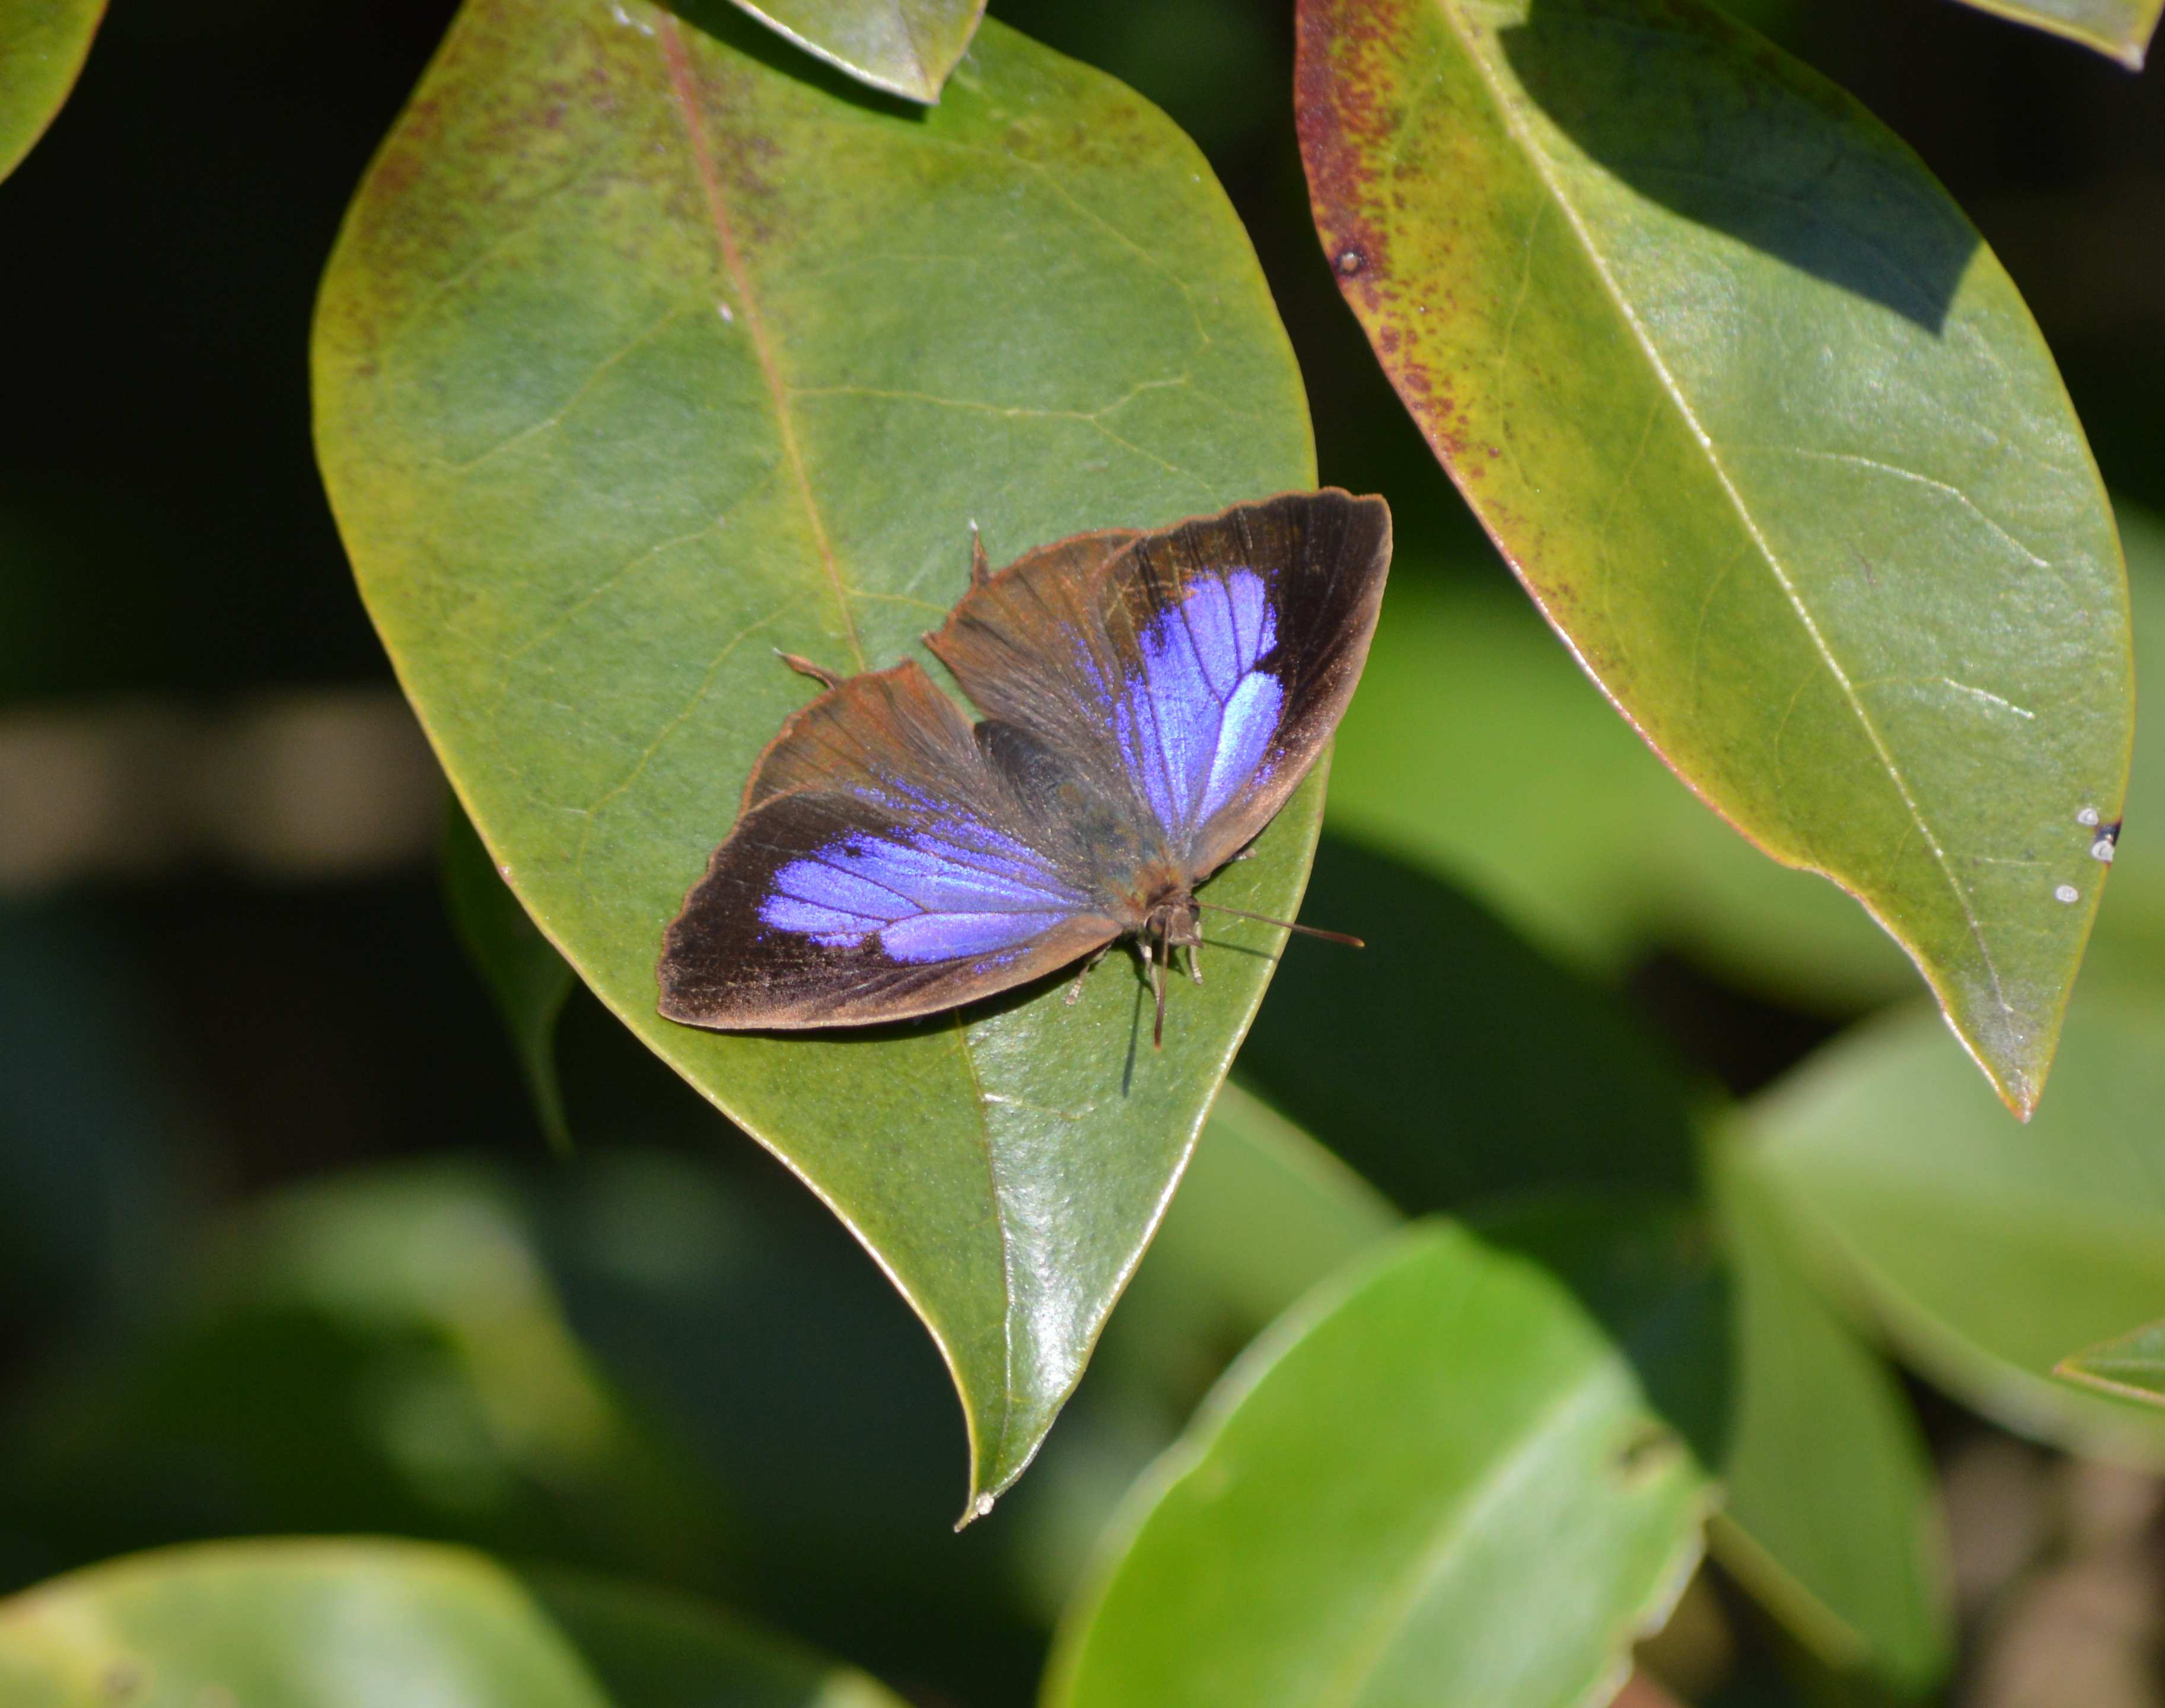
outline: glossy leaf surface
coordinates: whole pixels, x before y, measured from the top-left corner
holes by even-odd
[[[983,13],[985,0],[735,0],[743,9],[799,46],[870,87],[924,103],[937,102],[942,85],[966,50]],[[706,16],[719,0],[691,0],[677,8],[694,21]]]
[[[570,1133],[556,1063],[556,1026],[577,979],[568,964],[528,917],[494,866],[464,814],[454,806],[448,812],[439,856],[440,880],[450,917],[470,961],[490,991],[512,1042],[545,1138],[560,1153],[570,1148]]]
[[[2070,1355],[2055,1366],[2055,1374],[2065,1380],[2123,1398],[2165,1406],[2165,1322],[2152,1322],[2115,1339]]]
[[[729,824],[754,758],[809,687],[772,656],[777,646],[848,670],[901,659],[964,589],[972,518],[998,560],[1085,528],[1159,523],[1313,480],[1298,376],[1244,234],[1198,154],[1156,112],[1111,81],[988,24],[936,110],[904,115],[801,77],[757,25],[721,14],[715,39],[637,0],[472,0],[361,191],[326,279],[315,349],[319,455],[370,610],[473,823],[529,912],[605,1002],[666,1059],[799,1173],[864,1240],[932,1329],[956,1379],[972,1434],[973,1500],[1012,1481],[1042,1437],[1142,1248],[1264,985],[1280,933],[1245,922],[1214,930],[1209,983],[1176,992],[1162,1054],[1151,1051],[1132,963],[1109,959],[1068,1008],[1056,985],[917,1026],[787,1040],[700,1033],[657,1018],[652,970],[663,928]],[[1322,793],[1320,768],[1246,862],[1216,880],[1224,902],[1282,916],[1297,906]]]
[[[442,1547],[378,1542],[213,1543],[139,1556],[69,1575],[0,1603],[0,1696],[13,1708],[108,1708],[117,1701],[176,1708],[225,1702],[259,1708],[893,1708],[895,1700],[868,1680],[682,1600],[579,1580],[549,1579],[530,1588],[482,1555]]]
[[[1246,1354],[1140,1501],[1095,1595],[1079,1604],[1050,1674],[1046,1700],[1058,1708],[1156,1702],[1211,1705],[1446,1703],[1509,1708],[1599,1702],[1622,1684],[1631,1638],[1663,1616],[1696,1558],[1706,1486],[1678,1443],[1648,1414],[1628,1366],[1561,1285],[1538,1269],[1443,1225],[1414,1229],[1372,1262],[1327,1286]]]
[[[2112,57],[2131,70],[2141,70],[2162,9],[2158,0],[1966,0],[1980,9],[2071,39]]]
[[[1931,1379],[2013,1428],[2087,1449],[2154,1462],[2165,1460],[2165,1420],[2142,1408],[2089,1395],[2051,1376],[2068,1351],[2124,1332],[2165,1297],[2165,1002],[2153,989],[2087,987],[2070,1013],[2062,1088],[2026,1129],[2004,1121],[1934,1016],[1917,1012],[1894,1018],[1830,1048],[1759,1107],[1751,1163],[1837,1283]]]
[[[1300,11],[1299,120],[1317,225],[1343,289],[1410,411],[1540,604],[1629,718],[1699,794],[1777,859],[1835,878],[1905,944],[2010,1106],[2025,1112],[2037,1099],[2100,886],[2077,813],[2119,817],[2133,720],[2125,579],[2103,489],[2048,353],[2005,273],[1916,159],[1850,99],[1700,0],[1306,0]]]
[[[38,139],[66,100],[81,70],[104,9],[104,0],[0,0],[0,179],[12,171]]]

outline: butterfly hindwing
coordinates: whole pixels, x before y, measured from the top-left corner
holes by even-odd
[[[793,715],[755,769],[738,823],[667,932],[659,970],[665,1016],[706,1027],[780,1028],[895,1020],[935,1011],[1047,973],[1109,941],[1122,928],[1098,913],[1072,855],[1056,838],[1035,835],[1028,804],[998,754],[914,662],[845,681]]]

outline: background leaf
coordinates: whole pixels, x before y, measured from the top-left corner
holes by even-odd
[[[1708,6],[1633,0],[1304,0],[1298,78],[1304,155],[1325,250],[1402,397],[1539,602],[1625,714],[1704,797],[1778,859],[1834,877],[1905,943],[2011,1107],[2034,1106],[2101,884],[2077,812],[2119,817],[2133,721],[2125,582],[2101,485],[2048,353],[2006,275],[1916,159],[1852,101]]]
[[[765,63],[783,50],[753,24],[719,16],[714,40],[636,1],[471,0],[361,193],[326,278],[315,353],[319,455],[371,614],[482,839],[535,921],[619,1017],[810,1184],[872,1250],[934,1332],[964,1398],[977,1503],[1018,1475],[1069,1389],[1154,1223],[1268,974],[1274,928],[1224,928],[1208,985],[1183,991],[1161,1055],[1140,1034],[1140,984],[1124,959],[1100,967],[1072,1009],[1052,989],[881,1033],[779,1039],[698,1033],[656,1017],[652,967],[662,928],[723,833],[753,759],[806,689],[771,655],[780,646],[851,670],[902,657],[963,589],[972,518],[998,560],[1083,528],[1161,523],[1314,480],[1299,380],[1245,236],[1194,150],[1156,113],[1109,81],[988,24],[936,110],[903,116]],[[1321,767],[1245,863],[1217,880],[1224,901],[1282,917],[1297,906],[1321,796]]]
[[[1757,1138],[1743,1156],[1839,1283],[1917,1366],[1966,1401],[2010,1427],[2087,1451],[2165,1463],[2165,1421],[2141,1408],[2095,1397],[2051,1378],[2067,1351],[2122,1332],[2165,1299],[2165,1003],[2154,989],[2087,987],[2070,1014],[2064,1090],[2026,1130],[2008,1124],[1966,1070],[1960,1051],[1932,1016],[1911,1012],[1833,1046],[1756,1109]]]
[[[79,73],[104,9],[104,0],[0,0],[0,179],[12,171],[38,139],[65,101]]]
[[[1414,1230],[1345,1282],[1331,1285],[1251,1351],[1138,1503],[1097,1592],[1075,1608],[1046,1684],[1053,1708],[1165,1700],[1194,1705],[1425,1700],[1512,1708],[1590,1702],[1622,1682],[1629,1642],[1665,1614],[1695,1558],[1706,1488],[1688,1458],[1646,1412],[1626,1364],[1553,1279],[1446,1225]]]
[[[556,1031],[562,1009],[576,983],[576,976],[552,944],[535,928],[491,862],[465,813],[453,803],[446,814],[440,857],[440,874],[447,909],[471,963],[489,990],[510,1037],[545,1138],[559,1153],[569,1150],[571,1138],[556,1062]]]
[[[2140,71],[2161,14],[2160,0],[1966,0],[1979,9],[2074,40],[2115,59],[2131,70]]]
[[[1891,1371],[1819,1294],[1759,1180],[1734,1167],[1729,1146],[1716,1146],[1709,1160],[1736,1310],[1736,1399],[1722,1466],[1726,1498],[1709,1533],[1714,1554],[1829,1666],[1867,1671],[1909,1694],[1940,1682],[1952,1664],[1955,1646],[1947,1542],[1931,1455],[1915,1414]]]
[[[212,1543],[145,1555],[76,1573],[0,1603],[0,1692],[13,1708],[107,1708],[117,1701],[170,1708],[219,1702],[273,1708],[892,1708],[896,1700],[863,1676],[823,1662],[686,1600],[574,1579],[546,1577],[530,1590],[484,1557],[451,1548],[382,1542]]]
[[[871,87],[927,104],[938,102],[942,85],[966,50],[983,13],[985,0],[735,0],[735,3],[803,49]],[[708,16],[719,0],[687,0],[677,8],[695,22]]]
[[[2152,1322],[2124,1335],[2068,1356],[2055,1366],[2054,1373],[2062,1378],[2123,1398],[2165,1405],[2165,1322]]]

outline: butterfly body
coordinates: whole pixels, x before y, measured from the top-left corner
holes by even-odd
[[[1034,550],[995,576],[982,573],[928,645],[986,717],[973,724],[914,660],[838,681],[789,718],[755,766],[736,824],[668,930],[658,971],[663,1015],[708,1027],[770,1029],[871,1023],[926,1014],[1029,981],[1133,936],[1158,974],[1173,948],[1201,943],[1197,886],[1255,838],[1301,779],[1341,715],[1365,658],[1388,560],[1388,517],[1382,501],[1331,491],[1288,494],[1151,533],[1109,529]]]

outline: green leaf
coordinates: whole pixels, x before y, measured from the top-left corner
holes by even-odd
[[[1713,1158],[1715,1226],[1701,1210],[1643,1196],[1509,1201],[1476,1222],[1483,1238],[1536,1259],[1565,1284],[1630,1361],[1651,1406],[1689,1442],[1725,1490],[1709,1538],[1715,1553],[1784,1626],[1828,1664],[1915,1690],[1934,1682],[1950,1661],[1944,1548],[1928,1455],[1915,1421],[1889,1372],[1810,1290],[1749,1183],[1733,1180],[1719,1154]]]
[[[1048,989],[929,1023],[837,1038],[711,1035],[658,1019],[652,970],[662,929],[724,833],[754,759],[808,688],[772,656],[777,646],[848,670],[898,660],[964,589],[972,518],[998,558],[1087,528],[1158,523],[1314,480],[1299,377],[1246,237],[1200,155],[1157,113],[1111,81],[988,24],[936,110],[903,116],[773,69],[761,29],[722,13],[709,39],[639,0],[470,0],[353,207],[324,284],[314,353],[319,445],[328,486],[371,612],[461,801],[525,909],[590,985],[650,1045],[799,1174],[863,1240],[930,1326],[956,1380],[971,1433],[973,1506],[1018,1475],[1080,1372],[1096,1332],[1140,1253],[1267,977],[1278,932],[1245,923],[1219,930],[1207,985],[1180,991],[1162,1054],[1141,1034],[1139,982],[1124,959],[1100,966],[1072,1009]],[[1297,905],[1322,797],[1321,766],[1246,861],[1216,881],[1225,902],[1283,917]]]
[[[1186,1707],[1420,1701],[1516,1708],[1598,1701],[1623,1682],[1630,1642],[1664,1615],[1695,1561],[1707,1489],[1689,1457],[1647,1411],[1625,1361],[1555,1280],[1447,1225],[1414,1229],[1348,1278],[1330,1284],[1250,1352],[1138,1501],[1095,1591],[1072,1611],[1047,1679],[1049,1708],[1177,1701]]]
[[[1550,953],[1605,975],[1621,975],[1658,947],[1677,949],[1739,986],[1835,1013],[1874,1004],[1914,988],[1912,968],[1894,943],[1836,889],[1767,860],[1703,807],[1619,718],[1524,599],[1502,586],[1414,573],[1403,561],[1395,570],[1363,681],[1336,741],[1327,822],[1331,831],[1387,850],[1464,886]],[[1283,1003],[1293,976],[1282,971],[1270,1012]],[[2117,875],[2103,917],[2110,919],[2124,888]],[[1308,917],[1326,923],[1312,884]]]
[[[2165,807],[2165,728],[2155,696],[2138,702],[2137,731],[2127,807],[2135,827],[2117,845],[2111,882],[2100,910],[2091,960],[2093,967],[2136,980],[2154,980],[2165,961],[2165,839],[2153,829]],[[2118,517],[2127,553],[2137,679],[2165,681],[2165,518],[2122,503]]]
[[[2070,1355],[2054,1366],[2055,1375],[2122,1398],[2165,1406],[2165,1322],[2152,1322],[2118,1337]]]
[[[942,86],[963,55],[982,17],[986,0],[734,0],[742,9],[798,46],[873,88],[925,103],[937,103]],[[717,7],[717,0],[679,0],[677,9],[693,23],[708,23]]]
[[[1688,1190],[1696,1179],[1691,1085],[1611,993],[1555,966],[1453,888],[1383,856],[1331,837],[1320,844],[1303,915],[1311,923],[1362,936],[1363,951],[1307,939],[1293,942],[1239,1064],[1241,1075],[1408,1211],[1454,1210],[1485,1194],[1578,1184]],[[1420,746],[1398,735],[1399,750]],[[1399,791],[1419,786],[1409,774]]]
[[[2140,71],[2161,14],[2161,0],[1966,0],[1979,9],[2069,39],[2116,60],[2131,70]]]
[[[408,1708],[424,1700],[435,1708],[895,1708],[895,1699],[867,1679],[680,1598],[550,1577],[530,1588],[482,1555],[403,1542],[278,1542],[210,1543],[139,1556],[76,1573],[0,1603],[0,1696],[13,1708]]]
[[[2069,1348],[2099,1341],[2156,1311],[2165,1287],[2165,997],[2151,990],[2086,987],[2070,1013],[2060,1090],[2026,1130],[2007,1123],[1966,1069],[1961,1051],[1931,1014],[1908,1013],[1831,1047],[1758,1107],[1748,1162],[1777,1194],[1784,1215],[1831,1274],[1925,1374],[2008,1427],[2083,1450],[2165,1463],[2165,1418],[2073,1390],[2051,1374]]]
[[[529,919],[492,863],[465,814],[454,802],[447,811],[439,858],[439,874],[446,907],[469,959],[489,990],[510,1037],[545,1138],[559,1154],[569,1153],[572,1141],[555,1058],[557,1021],[577,980],[570,967]]]
[[[1710,1159],[1736,1311],[1737,1384],[1730,1437],[1722,1463],[1726,1498],[1709,1537],[1715,1556],[1827,1664],[1867,1670],[1904,1691],[1921,1691],[1942,1678],[1954,1658],[1947,1545],[1929,1451],[1912,1410],[1889,1369],[1820,1296],[1799,1260],[1763,1182],[1735,1166],[1732,1147],[1723,1145]]]
[[[104,9],[104,0],[0,0],[0,179],[5,179],[35,144],[66,100],[82,66]]]
[[[2114,528],[2090,455],[2041,338],[2003,270],[1916,159],[1850,99],[1699,0],[1304,0],[1299,121],[1319,229],[1345,292],[1410,411],[1547,614],[1628,717],[1699,794],[1777,859],[1833,877],[1905,945],[2011,1108],[2026,1113],[2037,1099],[2101,884],[2077,813],[2119,817],[2133,720],[2125,588]]]

